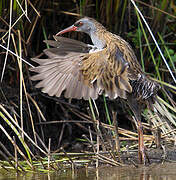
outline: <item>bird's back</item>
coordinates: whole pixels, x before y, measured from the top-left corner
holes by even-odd
[[[151,97],[155,96],[159,88],[159,84],[155,82],[148,78],[142,70],[142,68],[138,61],[136,56],[132,48],[129,44],[128,42],[127,42],[119,36],[116,35],[105,30],[102,30],[105,32],[101,33],[104,37],[99,37],[106,39],[107,45],[107,53],[111,54],[112,58],[110,58],[113,64],[114,62],[120,60],[124,64],[128,65],[127,71],[130,85],[132,89],[131,94],[135,97],[140,100],[145,100]]]

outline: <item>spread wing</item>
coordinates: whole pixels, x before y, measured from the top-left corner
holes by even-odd
[[[91,46],[88,45],[75,40],[73,40],[66,38],[60,37],[54,41],[47,41],[47,43],[55,48],[45,49],[44,52],[49,58],[47,59],[41,59],[33,58],[32,60],[39,64],[39,66],[29,69],[34,72],[38,73],[30,78],[35,81],[39,81],[36,85],[37,88],[42,88],[42,92],[47,93],[51,96],[55,96],[59,97],[63,91],[66,98],[75,98],[79,99],[83,98],[87,100],[89,98],[96,99],[101,92],[105,92],[105,95],[112,99],[118,97],[126,98],[126,92],[131,92],[132,90],[128,77],[128,63],[124,59],[122,54],[117,47],[111,47],[114,49],[110,49],[107,47],[101,50],[90,53],[86,53],[90,50]]]
[[[30,59],[40,65],[29,70],[38,73],[30,78],[34,81],[40,81],[36,84],[36,88],[42,88],[42,92],[49,94],[51,96],[55,96],[59,97],[63,91],[66,98],[75,98],[79,99],[83,98],[87,100],[90,96],[92,99],[96,99],[98,97],[97,88],[93,86],[93,88],[88,86],[83,83],[83,77],[80,70],[79,64],[82,59],[86,53],[90,48],[90,46],[75,40],[73,40],[66,38],[61,37],[56,39],[58,41],[44,41],[55,48],[45,49],[44,52],[48,57],[48,59],[40,59],[36,58]]]

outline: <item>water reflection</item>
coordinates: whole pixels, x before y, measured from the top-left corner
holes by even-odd
[[[159,165],[150,165],[149,167],[145,167],[135,168],[131,166],[129,167],[102,167],[97,170],[93,168],[83,168],[75,170],[74,172],[70,170],[63,170],[59,172],[49,173],[32,173],[18,174],[5,171],[0,171],[0,180],[9,180],[7,179],[14,180],[63,180],[69,180],[73,179],[78,180],[91,180],[95,179],[100,180],[175,180],[176,178],[176,164],[174,163],[165,163],[167,164]]]
[[[97,177],[97,179],[106,180],[104,179],[113,180],[175,180],[176,178],[176,173],[175,168],[176,170],[176,164],[174,163],[165,163],[167,164],[159,165],[152,165],[148,167],[143,167],[137,168],[129,167],[113,168],[109,168],[99,169],[99,177]]]

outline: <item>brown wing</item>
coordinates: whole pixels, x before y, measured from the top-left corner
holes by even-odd
[[[60,44],[62,44],[62,42],[51,41],[47,41],[48,44],[53,46],[56,48],[52,48],[44,50],[44,53],[50,58],[46,59],[42,59],[34,58],[31,60],[39,64],[39,66],[29,69],[32,71],[38,73],[30,78],[34,81],[39,81],[36,85],[37,88],[42,88],[42,92],[49,94],[51,96],[55,96],[59,97],[64,90],[64,94],[66,98],[75,98],[79,99],[83,98],[87,100],[90,96],[92,99],[96,99],[98,96],[97,88],[95,87],[90,87],[84,84],[82,79],[83,77],[80,70],[79,69],[79,64],[83,57],[84,57],[85,53],[81,53],[78,51],[83,51],[81,52],[87,51],[86,49],[87,45],[83,43],[77,43],[79,42],[74,40],[72,41],[67,38],[63,38],[65,42],[65,44],[69,44],[69,46],[64,45],[66,46],[64,48],[65,50],[63,54],[63,47],[62,45],[60,49]],[[78,52],[71,52],[70,46],[73,46],[75,51],[76,47]]]
[[[112,43],[116,44],[116,45],[121,53],[121,55],[125,60],[128,64],[129,66],[128,71],[128,75],[131,80],[136,80],[140,77],[138,77],[139,74],[143,74],[141,66],[139,63],[135,54],[129,43],[127,42],[119,36],[116,35],[111,33],[108,33],[105,35],[110,36],[112,36],[107,38],[110,39],[114,39],[114,42]],[[112,44],[111,42],[110,45]]]
[[[57,55],[58,56],[66,56],[71,53],[74,52],[74,53],[78,52],[83,53],[88,53],[92,47],[92,46],[89,45],[84,43],[77,40],[72,39],[58,36],[53,36],[55,40],[56,41],[50,40],[45,40],[44,42],[49,45],[55,48],[52,48],[44,50],[45,54],[47,54],[50,58],[50,55],[54,55],[52,57]]]
[[[83,83],[81,71],[79,71],[79,59],[82,58],[78,55],[76,55],[65,59],[56,57],[52,59],[31,59],[34,61],[38,63],[40,65],[37,67],[29,69],[39,74],[37,74],[31,77],[31,80],[37,81],[41,81],[36,84],[36,88],[42,88],[42,92],[49,94],[50,96],[54,96],[60,97],[61,93],[65,90],[65,97],[68,98],[75,98],[79,99],[83,98],[87,100],[90,97],[94,99],[98,98],[98,94],[96,88],[92,88],[88,86]]]
[[[115,45],[110,47],[112,48],[110,49],[107,47],[99,52],[91,53],[86,56],[81,63],[81,69],[83,77],[84,83],[91,87],[98,87],[98,91],[100,95],[101,92],[105,92],[105,95],[112,99],[116,98],[117,97],[126,98],[126,92],[132,92],[132,90],[128,77],[128,63],[124,60],[123,56],[117,47]]]
[[[118,47],[120,52],[123,52],[120,54],[123,54],[123,58],[127,61],[129,66],[128,71],[128,78],[129,76],[131,86],[133,91],[132,94],[135,98],[139,100],[142,99],[144,100],[155,96],[159,88],[159,85],[155,82],[149,79],[148,78],[142,70],[142,68],[137,59],[134,52],[129,44],[123,39],[121,37],[111,33],[107,33],[107,36],[112,36],[108,39],[112,39],[114,38],[116,46]]]
[[[129,83],[128,74],[128,63],[124,59],[121,53],[117,47],[111,45],[112,49],[106,48],[100,51],[92,53],[85,53],[85,51],[79,52],[75,52],[75,50],[78,45],[78,51],[81,49],[81,45],[76,42],[72,41],[74,45],[74,52],[70,51],[70,38],[67,42],[69,45],[64,47],[66,54],[63,54],[63,47],[56,44],[56,42],[48,41],[46,42],[53,46],[56,48],[47,49],[43,51],[50,59],[41,59],[33,58],[32,60],[40,65],[29,70],[36,72],[37,74],[31,77],[31,80],[39,81],[36,85],[37,88],[42,88],[42,92],[47,93],[51,96],[55,96],[59,97],[64,90],[65,97],[69,98],[73,98],[82,99],[80,98],[88,99],[89,97],[95,99],[103,92],[105,92],[105,95],[112,99],[118,97],[126,98],[126,92],[130,92],[132,91],[131,87]],[[83,43],[82,47],[84,50],[87,45]],[[66,41],[66,39],[63,40]]]

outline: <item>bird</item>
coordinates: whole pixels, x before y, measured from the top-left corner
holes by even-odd
[[[50,96],[60,97],[62,93],[67,98],[83,99],[87,100],[90,98],[96,100],[99,96],[103,94],[110,99],[114,100],[118,98],[126,99],[127,103],[133,113],[137,123],[138,139],[138,155],[139,163],[146,164],[148,159],[145,146],[144,145],[143,130],[141,120],[141,110],[142,112],[141,104],[147,104],[151,106],[155,101],[157,93],[159,89],[159,85],[148,77],[143,71],[132,48],[129,43],[119,36],[110,32],[100,23],[94,19],[89,17],[83,17],[75,22],[74,24],[54,35],[54,40],[45,40],[44,42],[53,47],[43,51],[49,57],[44,59],[36,58],[30,59],[39,65],[31,69],[36,74],[30,77],[32,81],[37,81],[36,88],[41,88],[42,92],[46,93]],[[92,44],[87,44],[77,40],[68,38],[61,36],[63,34],[72,31],[87,33],[91,37]]]

